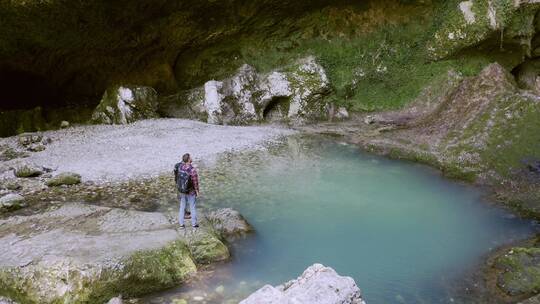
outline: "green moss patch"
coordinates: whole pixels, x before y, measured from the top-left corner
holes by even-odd
[[[531,248],[516,247],[510,249],[507,253],[499,257],[495,260],[494,267],[501,272],[500,273],[497,279],[497,284],[499,288],[509,295],[513,296],[522,295],[527,296],[540,292],[540,248],[535,247]]]

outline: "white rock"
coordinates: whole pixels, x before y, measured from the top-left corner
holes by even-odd
[[[491,0],[488,0],[488,17],[490,24],[491,28],[495,30],[496,29],[498,29],[497,15],[496,10]]]
[[[117,297],[112,298],[106,303],[109,304],[122,304],[123,302],[121,296],[119,296]]]
[[[18,303],[8,298],[0,296],[0,304],[16,304]]]
[[[219,92],[224,84],[219,81],[213,81],[213,80],[205,83],[204,87],[205,93],[204,105],[208,114],[208,123],[215,124],[220,124],[220,116],[222,113],[222,105],[221,105],[223,97]]]
[[[244,300],[239,303],[242,304],[317,304],[366,304],[362,298],[360,289],[357,286],[352,278],[339,276],[332,268],[324,266],[320,264],[314,264],[304,271],[304,273],[298,278],[276,287],[267,285],[257,291]]]
[[[65,121],[61,121],[60,128],[67,128],[71,125],[70,124],[69,122],[64,120]]]
[[[469,0],[470,1],[466,1],[460,2],[459,7],[461,11],[463,14],[464,18],[467,23],[467,24],[471,24],[475,23],[475,14],[472,9],[473,3],[473,1]]]

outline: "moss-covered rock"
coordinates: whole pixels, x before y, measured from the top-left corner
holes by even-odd
[[[512,296],[522,295],[523,296],[531,295],[540,292],[540,248],[529,248],[515,247],[510,249],[507,253],[497,258],[494,264],[494,267],[499,270],[500,273],[497,279],[497,286],[506,293]]]
[[[162,214],[115,209],[79,204],[66,204],[59,208],[54,208],[47,212],[30,216],[13,216],[1,221],[0,242],[8,242],[0,246],[0,295],[8,297],[22,303],[102,303],[119,294],[127,296],[135,296],[172,287],[180,284],[196,271],[196,266],[186,243],[171,226],[166,217]]]
[[[157,117],[157,93],[153,88],[147,87],[125,86],[115,86],[110,88],[105,92],[101,101],[92,114],[92,123],[115,124],[125,124],[133,122],[140,119]]]
[[[42,169],[32,165],[28,164],[23,164],[18,166],[17,166],[14,171],[15,176],[18,177],[24,178],[29,177],[35,177],[39,176],[44,173]]]
[[[200,230],[192,234],[189,241],[189,248],[193,257],[197,263],[204,264],[208,264],[213,262],[217,262],[227,260],[230,256],[229,250],[216,234],[210,231],[204,230]]]
[[[64,172],[57,175],[46,181],[46,185],[50,187],[58,186],[63,185],[70,185],[79,184],[81,181],[81,177],[79,174],[71,172]]]

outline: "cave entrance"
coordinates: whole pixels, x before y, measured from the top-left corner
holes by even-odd
[[[277,121],[282,120],[286,118],[289,110],[290,98],[282,96],[280,97],[274,97],[263,110],[263,119],[267,121]]]
[[[0,83],[2,83],[2,90],[0,90],[0,111],[31,109],[39,106],[44,107],[54,107],[65,104],[60,91],[50,80],[44,76],[39,74],[17,69],[7,66],[0,66]]]

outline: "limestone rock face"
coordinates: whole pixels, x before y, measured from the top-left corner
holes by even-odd
[[[111,124],[127,124],[141,119],[157,117],[157,93],[152,87],[123,86],[115,86],[106,90],[99,104],[93,112],[91,121],[94,123]]]
[[[166,116],[182,118],[201,118],[211,124],[245,124],[250,122],[268,120],[287,120],[297,122],[302,122],[307,120],[327,117],[326,103],[323,98],[330,90],[329,82],[323,67],[317,62],[315,58],[311,56],[300,60],[288,67],[265,74],[260,74],[252,67],[246,64],[240,67],[235,74],[230,78],[219,81],[213,80],[206,82],[203,87],[197,88],[177,95],[164,98],[160,105],[160,112]]]
[[[524,55],[532,53],[531,46],[535,31],[534,18],[540,3],[536,1],[510,1],[506,4],[502,5],[496,1],[487,0],[475,1],[462,1],[454,6],[449,6],[446,19],[435,32],[432,40],[428,47],[428,51],[431,57],[438,59],[447,57],[469,47],[486,42],[500,30],[504,28],[504,44],[517,46]]]
[[[342,304],[366,304],[362,298],[360,289],[356,285],[352,278],[339,276],[332,268],[324,266],[320,264],[314,264],[305,270],[303,274],[298,278],[276,287],[266,285],[239,303],[242,304]]]

